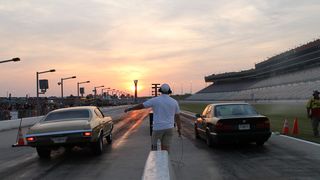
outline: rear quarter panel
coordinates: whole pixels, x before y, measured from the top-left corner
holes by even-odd
[[[97,140],[99,136],[101,131],[101,127],[100,120],[94,113],[95,112],[92,112],[93,116],[92,114],[92,118],[90,122],[90,126],[92,130],[93,136],[92,135],[92,140],[95,141]]]

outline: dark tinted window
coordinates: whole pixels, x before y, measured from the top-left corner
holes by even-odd
[[[80,119],[78,118],[84,119],[88,119],[89,117],[89,111],[87,110],[68,110],[66,111],[54,112],[49,114],[44,121],[51,121],[65,119],[63,120],[67,120]]]
[[[258,114],[254,109],[252,106],[245,104],[234,104],[230,105],[217,105],[215,108],[215,115],[218,116],[234,116],[251,115],[258,115]]]

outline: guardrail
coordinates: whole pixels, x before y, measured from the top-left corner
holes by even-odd
[[[21,119],[16,119],[12,120],[8,120],[0,121],[0,131],[12,129],[18,128],[20,123]],[[41,118],[44,116],[38,116],[36,117],[22,118],[22,122],[21,126],[23,127],[30,126],[36,123],[41,120]]]

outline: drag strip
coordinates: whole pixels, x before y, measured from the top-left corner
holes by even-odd
[[[141,179],[145,163],[150,149],[151,143],[149,131],[148,110],[135,111],[125,114],[122,109],[115,108],[113,109],[103,110],[105,114],[111,114],[116,113],[119,118],[115,123],[114,127],[113,136],[114,141],[112,145],[104,144],[104,153],[100,156],[94,156],[89,149],[83,148],[75,149],[71,151],[66,151],[62,149],[54,151],[50,160],[42,160],[38,158],[35,149],[29,147],[11,148],[11,144],[15,141],[17,130],[12,130],[0,132],[0,139],[2,143],[0,145],[0,175],[1,179],[97,179]],[[320,175],[320,169],[318,165],[320,162],[320,147],[312,144],[309,144],[285,137],[273,134],[263,147],[258,147],[254,144],[244,144],[220,145],[210,149],[206,144],[204,140],[194,139],[193,116],[182,115],[182,133],[183,137],[179,138],[176,132],[174,132],[172,148],[169,155],[175,176],[177,180],[212,179],[309,179],[319,179]]]

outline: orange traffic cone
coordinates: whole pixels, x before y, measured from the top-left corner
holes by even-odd
[[[295,118],[293,127],[292,132],[293,135],[297,135],[299,133],[298,126],[298,120],[299,119]]]
[[[282,130],[282,134],[288,135],[289,133],[289,126],[287,118],[286,118],[284,122],[283,129]]]
[[[23,146],[25,146],[26,145],[23,135],[21,127],[19,127],[18,132],[17,142],[16,143],[12,145],[12,147]]]

